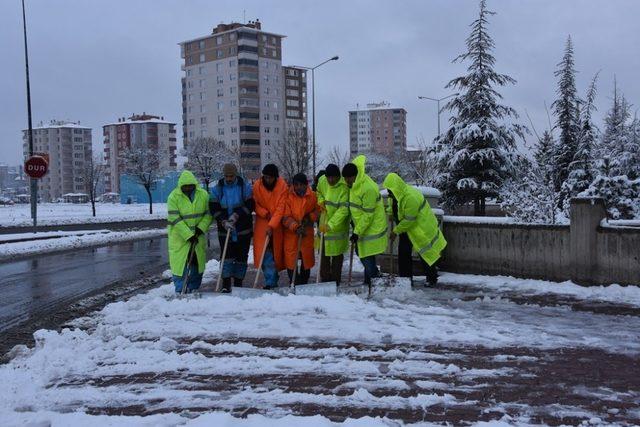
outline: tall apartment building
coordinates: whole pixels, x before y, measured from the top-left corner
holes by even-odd
[[[350,151],[352,155],[365,152],[373,152],[381,154],[389,154],[392,152],[405,151],[407,146],[406,139],[406,110],[402,108],[390,108],[387,102],[367,104],[367,109],[351,111],[349,113],[350,141]]]
[[[103,125],[104,147],[104,161],[107,166],[105,173],[105,192],[120,193],[120,177],[123,172],[123,167],[121,157],[123,151],[130,147],[142,147],[157,150],[159,155],[160,169],[167,172],[176,169],[176,124],[165,120],[160,116],[149,115],[143,112],[143,114],[133,115],[127,118],[119,118],[117,122]]]
[[[192,140],[199,137],[215,137],[228,147],[239,152],[242,165],[248,177],[253,178],[259,175],[262,165],[276,161],[275,149],[284,139],[287,118],[305,121],[306,135],[306,71],[292,67],[282,67],[282,39],[286,36],[263,31],[260,22],[256,20],[245,24],[236,23],[220,24],[208,35],[180,43],[184,75],[182,79],[183,135],[185,147]],[[285,78],[287,71],[290,75]]]
[[[43,156],[48,159],[49,167],[48,173],[42,178],[38,180],[38,194],[41,199],[48,202],[55,201],[65,194],[74,193],[87,193],[87,183],[85,179],[85,172],[86,162],[92,158],[92,137],[91,128],[81,126],[79,122],[53,120],[47,125],[41,123],[33,129],[33,136],[34,152]],[[23,130],[23,153],[25,159],[29,157],[29,130]]]
[[[285,135],[292,133],[296,136],[302,136],[305,143],[308,143],[307,120],[307,70],[299,67],[291,66],[283,66],[284,78],[284,100],[286,113],[285,114]]]

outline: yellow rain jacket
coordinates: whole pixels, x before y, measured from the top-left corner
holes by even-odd
[[[363,155],[359,155],[352,162],[358,168],[358,173],[355,181],[349,192],[349,209],[354,224],[354,228],[353,232],[359,236],[358,243],[358,254],[360,258],[371,256],[383,253],[386,249],[388,240],[386,214],[378,186],[365,172],[366,157]]]
[[[325,205],[326,212],[321,215],[320,223],[326,223],[329,229],[324,238],[325,246],[325,256],[335,256],[343,254],[347,251],[349,243],[349,222],[350,218],[348,205],[349,195],[349,189],[342,177],[334,186],[330,185],[325,175],[319,179],[316,193],[319,204]]]
[[[204,272],[206,261],[206,235],[212,222],[212,217],[209,212],[208,207],[209,195],[207,191],[201,187],[192,172],[185,170],[180,175],[177,186],[170,194],[167,201],[168,219],[168,240],[170,267],[173,275],[182,276],[186,265],[191,243],[187,240],[195,234],[196,227],[202,231],[195,248],[199,274]],[[192,184],[197,186],[192,196],[192,200],[182,192],[181,186]]]
[[[447,243],[438,226],[437,219],[425,197],[418,189],[405,183],[396,173],[389,173],[383,183],[383,187],[391,191],[397,200],[398,206],[398,218],[399,222],[393,230],[395,234],[407,233],[415,251],[431,266],[441,257],[442,250],[446,247]],[[393,202],[389,199],[389,206]]]

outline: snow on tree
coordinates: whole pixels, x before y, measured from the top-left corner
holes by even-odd
[[[640,120],[635,113],[634,118],[629,128],[628,135],[628,147],[627,151],[628,155],[623,158],[622,169],[627,171],[627,176],[631,179],[635,179],[640,178]]]
[[[153,214],[152,194],[151,189],[161,177],[162,173],[159,156],[157,149],[149,147],[130,147],[122,151],[120,158],[123,165],[124,173],[129,175],[136,183],[143,186],[147,193],[149,204],[149,213]]]
[[[351,157],[348,149],[342,150],[337,146],[333,146],[327,155],[326,162],[327,164],[332,163],[336,165],[341,168],[341,167],[350,162]]]
[[[525,126],[505,123],[506,119],[519,117],[514,109],[497,103],[503,98],[494,87],[517,83],[512,77],[494,72],[495,59],[492,54],[494,43],[487,30],[489,16],[495,13],[487,10],[485,0],[481,0],[479,16],[471,25],[471,32],[466,40],[467,52],[457,57],[454,61],[470,61],[466,75],[452,79],[445,87],[460,92],[443,107],[452,112],[449,129],[435,140],[436,145],[443,148],[438,150],[438,163],[441,174],[438,180],[438,187],[443,193],[443,203],[450,208],[473,201],[475,215],[485,215],[485,198],[497,196],[503,183],[514,174],[513,164],[516,138],[524,138]]]
[[[605,201],[609,217],[613,219],[631,219],[640,217],[640,179],[632,180],[625,175],[608,176],[604,175],[599,175],[590,186],[587,190],[580,194],[581,196],[594,197],[602,197]]]
[[[235,152],[225,146],[224,142],[212,137],[202,137],[191,140],[183,151],[183,155],[187,157],[186,168],[193,172],[196,177],[204,184],[205,188],[209,188],[209,184],[215,177],[220,175],[224,164],[229,163],[234,163],[238,168],[240,174],[242,174],[242,168]]]
[[[563,58],[554,74],[558,79],[558,86],[556,92],[558,97],[551,106],[556,118],[555,128],[559,129],[560,133],[559,138],[554,149],[553,158],[554,182],[556,191],[560,191],[569,174],[569,165],[574,159],[577,148],[578,135],[580,130],[579,119],[579,101],[575,84],[574,51],[570,35],[567,39]],[[561,207],[564,201],[562,193],[557,207]]]
[[[633,157],[628,151],[631,148],[629,143],[630,131],[628,124],[630,117],[630,107],[623,94],[619,93],[617,85],[617,81],[614,77],[614,87],[612,103],[611,107],[605,117],[605,127],[600,146],[600,153],[601,161],[600,165],[601,173],[606,176],[625,175],[634,170],[629,160]]]
[[[414,176],[415,184],[425,186],[435,186],[439,177],[437,147],[433,142],[431,143],[427,142],[424,137],[418,137],[418,155],[413,158],[407,154],[407,160],[404,167],[408,167]]]
[[[97,196],[97,192],[98,186],[104,175],[105,171],[105,167],[100,156],[96,155],[85,161],[84,174],[84,180],[92,208],[92,216],[96,217],[96,209],[95,204]]]
[[[511,216],[524,223],[542,223],[553,224],[557,222],[560,216],[557,209],[559,194],[555,189],[553,171],[551,163],[553,149],[555,144],[551,131],[545,131],[538,141],[534,149],[534,162],[520,155],[517,161],[517,169],[523,172],[508,180],[503,186],[500,193],[500,205]]]
[[[580,130],[578,136],[576,150],[572,161],[568,167],[568,175],[562,186],[560,199],[563,200],[564,208],[564,212],[568,214],[570,202],[571,198],[584,191],[589,187],[597,174],[594,163],[594,155],[596,151],[597,133],[597,129],[593,123],[592,118],[592,112],[596,110],[594,101],[597,92],[596,85],[598,74],[593,77],[588,89],[585,100],[585,105],[581,112],[580,123]]]

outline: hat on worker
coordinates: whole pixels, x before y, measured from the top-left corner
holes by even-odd
[[[292,180],[294,184],[296,183],[306,185],[308,185],[308,180],[305,174],[301,173],[295,174]]]
[[[325,169],[325,175],[328,177],[339,177],[341,176],[339,167],[337,165],[333,164],[329,164]]]
[[[231,163],[226,163],[228,164],[224,164],[223,169],[223,174],[226,176],[233,175],[237,175],[237,166]]]
[[[262,174],[276,178],[280,177],[279,176],[279,172],[277,166],[274,164],[270,163],[270,164],[265,165],[262,171]]]

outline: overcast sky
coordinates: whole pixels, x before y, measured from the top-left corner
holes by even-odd
[[[71,119],[93,128],[94,148],[102,145],[102,125],[135,112],[155,113],[176,122],[181,145],[180,41],[206,35],[220,22],[240,21],[260,18],[264,30],[288,36],[283,43],[283,64],[312,66],[336,54],[341,58],[316,70],[317,141],[326,153],[333,144],[348,148],[348,110],[382,99],[407,110],[408,144],[413,144],[420,135],[432,139],[437,127],[435,102],[417,100],[418,95],[437,97],[449,94],[443,86],[465,68],[450,61],[464,50],[470,22],[477,16],[478,2],[474,0],[357,1],[127,0],[27,0],[32,99],[34,123],[56,119]],[[599,121],[609,105],[614,73],[621,89],[635,108],[640,106],[640,0],[488,0],[489,8],[498,13],[490,19],[490,31],[496,43],[496,70],[518,79],[517,85],[503,89],[504,102],[517,109],[526,125],[526,109],[540,132],[548,126],[543,102],[552,103],[556,85],[553,73],[562,54],[568,33],[574,40],[578,90],[583,94],[591,77],[601,69],[597,117]],[[0,51],[3,59],[0,69],[0,162],[11,164],[22,162],[21,129],[27,127],[23,46],[20,0],[1,0],[0,5]]]

